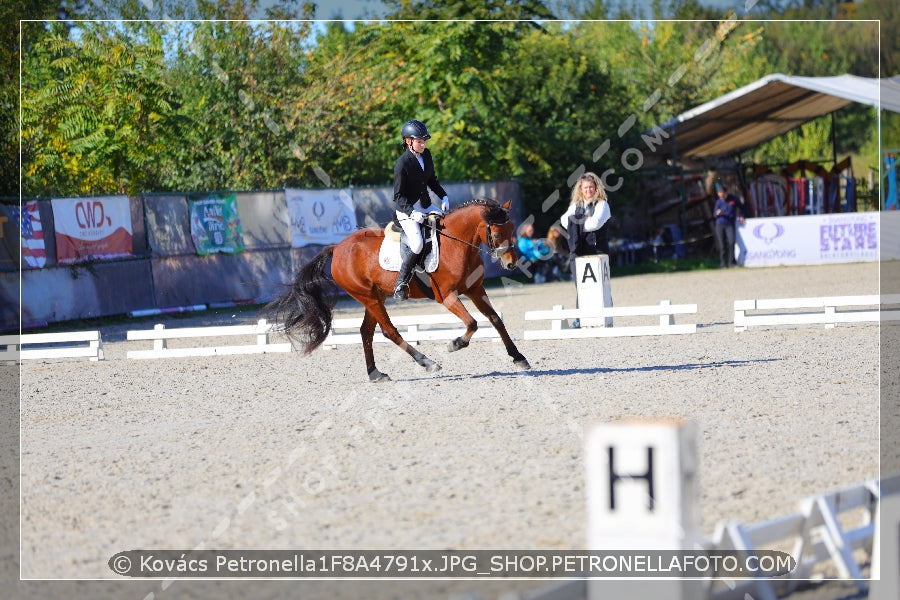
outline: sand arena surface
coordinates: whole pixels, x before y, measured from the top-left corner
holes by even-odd
[[[430,375],[394,345],[376,344],[376,364],[395,381],[369,384],[360,346],[284,354],[126,360],[126,350],[149,348],[152,342],[125,342],[125,328],[151,329],[152,323],[103,329],[107,360],[97,363],[66,361],[21,366],[22,576],[26,578],[117,578],[106,563],[118,551],[140,548],[343,549],[584,549],[586,516],[583,431],[593,423],[673,416],[697,422],[702,535],[709,538],[717,522],[733,519],[749,524],[795,511],[800,499],[878,476],[879,327],[875,324],[762,328],[733,332],[733,300],[871,294],[879,293],[877,263],[612,277],[615,306],[697,303],[699,314],[676,316],[676,323],[698,323],[693,335],[546,341],[523,341],[524,312],[560,304],[574,308],[575,284],[563,282],[492,289],[488,292],[532,370],[518,371],[499,343],[475,339],[469,348],[450,354],[444,342],[424,343],[418,348],[444,368]],[[158,319],[169,327],[255,322],[256,314],[220,311],[184,319]],[[436,313],[444,309],[426,300],[388,305],[391,314]],[[481,582],[431,583],[429,597],[452,597],[453,590],[477,589]],[[358,303],[341,301],[336,317],[361,315]],[[155,590],[158,598],[168,597],[157,582],[143,582],[139,598]],[[307,582],[308,590],[329,590],[321,597],[342,597],[332,587]],[[212,597],[227,597],[225,583],[207,585]],[[548,582],[527,582],[518,585],[537,590]],[[346,584],[348,598],[364,584]],[[504,589],[492,582],[492,595]]]

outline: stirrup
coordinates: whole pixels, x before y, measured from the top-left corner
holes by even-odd
[[[408,299],[408,291],[409,285],[405,283],[401,283],[395,287],[393,297],[399,300],[404,300]]]

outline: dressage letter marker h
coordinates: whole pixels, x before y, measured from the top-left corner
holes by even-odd
[[[653,513],[654,507],[653,466],[653,446],[647,446],[647,472],[637,475],[622,475],[616,472],[614,468],[614,447],[609,445],[608,449],[609,485],[609,507],[610,511],[615,511],[615,485],[624,479],[630,480],[639,479],[646,479],[648,488],[647,493],[648,500],[647,501],[648,511]]]
[[[676,419],[655,419],[597,425],[589,429],[585,438],[586,487],[588,515],[587,549],[600,551],[694,550],[699,542],[699,510],[697,502],[697,472],[696,429],[694,424]],[[663,598],[670,600],[693,600],[702,596],[702,581],[695,579],[677,580],[678,573],[672,573],[672,579],[641,580],[642,597]],[[633,597],[634,582],[627,579],[613,580],[608,577],[588,581],[588,600]],[[635,573],[621,573],[621,577],[634,577]]]
[[[694,542],[700,539],[697,535],[699,520],[696,499],[696,453],[694,424],[676,420],[635,420],[621,423],[597,425],[591,428],[586,438],[587,493],[589,518],[588,544],[590,548],[602,550],[677,549],[691,549]]]
[[[587,309],[608,308],[612,307],[609,260],[608,254],[577,257],[575,262],[576,272],[576,287],[579,309]],[[591,327],[613,327],[613,316],[603,318],[584,318],[580,320],[582,326]]]

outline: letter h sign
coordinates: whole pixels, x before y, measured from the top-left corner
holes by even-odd
[[[690,549],[694,541],[699,541],[699,509],[696,499],[696,428],[692,423],[674,420],[639,420],[622,423],[597,425],[589,429],[586,436],[585,459],[587,471],[586,485],[589,517],[588,538],[589,549]]]
[[[647,471],[641,474],[631,474],[625,475],[617,473],[614,466],[615,452],[615,446],[608,446],[609,494],[609,507],[610,511],[615,511],[616,484],[625,479],[631,480],[640,479],[646,480],[647,486],[647,510],[652,513],[654,509],[653,453],[654,449],[651,445],[646,448]]]

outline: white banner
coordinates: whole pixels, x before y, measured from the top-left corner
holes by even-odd
[[[96,259],[106,259],[131,256],[133,252],[132,243],[132,228],[130,204],[128,197],[122,196],[52,199],[51,204],[53,213],[58,264],[73,264]]]
[[[327,245],[337,243],[357,229],[357,222],[350,189],[309,190],[285,189],[293,247],[302,247],[308,245]]]
[[[747,219],[744,224],[737,227],[737,262],[745,267],[761,267],[787,265],[806,265],[877,261],[879,257],[879,212],[863,212]]]

